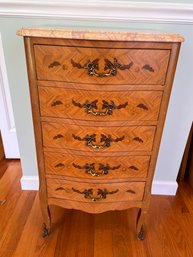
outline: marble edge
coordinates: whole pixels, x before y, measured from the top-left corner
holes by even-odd
[[[93,40],[123,41],[144,41],[167,42],[183,42],[184,39],[180,34],[170,33],[144,32],[138,32],[116,31],[112,31],[96,30],[98,31],[90,30],[79,30],[75,28],[76,29],[66,29],[44,28],[22,28],[18,30],[16,34],[19,36],[39,37],[52,38],[76,39]]]

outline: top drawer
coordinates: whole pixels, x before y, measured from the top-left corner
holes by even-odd
[[[155,84],[164,85],[166,76],[170,53],[170,50],[150,49],[133,49],[115,48],[117,49],[108,48],[86,47],[43,45],[34,45],[37,79],[40,80],[45,80],[96,84],[102,84],[141,85],[157,85]]]

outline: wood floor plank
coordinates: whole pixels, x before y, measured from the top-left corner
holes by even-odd
[[[16,183],[20,180],[21,176],[21,168],[19,164],[14,165],[16,166],[8,166],[8,167],[0,180],[0,199],[6,199],[7,195],[12,187]]]
[[[55,238],[57,235],[57,233],[53,233],[48,237],[50,238],[43,238],[42,235],[42,225],[43,223],[41,214],[40,209],[39,197],[37,193],[35,198],[34,203],[27,221],[23,232],[20,239],[19,243],[14,256],[23,257],[36,257],[42,256],[40,257],[47,256],[53,256],[52,253],[52,248],[50,248],[50,244],[53,244],[53,251],[55,251]],[[51,250],[48,254],[48,249]]]
[[[183,199],[190,212],[193,212],[193,189],[187,182],[185,183],[186,182],[181,182],[180,184],[180,188],[178,190],[177,195],[179,194]]]
[[[0,250],[0,257],[12,257],[14,255],[14,251],[10,250]]]
[[[94,252],[93,256],[96,257],[104,257],[109,256],[109,257],[113,256],[113,250],[112,231],[112,212],[105,212],[107,213],[103,213],[95,215],[95,225],[94,236],[95,234],[94,241]]]
[[[113,257],[118,257],[120,256],[125,257],[129,256],[133,257],[133,246],[132,241],[137,239],[135,237],[135,232],[134,227],[135,229],[135,223],[134,218],[131,211],[130,210],[129,215],[128,217],[128,212],[124,211],[125,212],[115,212],[112,214],[112,218],[111,220],[113,225],[112,226],[113,243],[113,248],[112,246],[113,252]]]
[[[22,193],[20,185],[21,172],[21,168],[19,165],[15,165],[17,166],[9,167],[6,171],[6,172],[3,176],[0,181],[0,199],[5,199],[5,203],[2,205],[0,205],[0,220],[1,224],[0,235],[0,243],[2,238],[10,219],[13,215],[13,213],[20,197]]]
[[[7,162],[5,158],[1,158],[3,159],[0,159],[0,179],[1,179],[5,172],[8,166]]]
[[[184,183],[181,183],[176,196],[152,196],[149,212],[145,224],[145,241],[137,241],[135,233],[135,226],[137,213],[137,209],[131,209],[123,211],[113,211],[95,215],[86,213],[80,211],[64,209],[56,206],[51,206],[52,223],[51,230],[51,234],[46,238],[42,238],[42,219],[38,194],[33,191],[22,191],[20,185],[21,169],[18,163],[12,163],[0,179],[0,196],[7,199],[6,203],[0,207],[0,257],[193,257],[193,189]]]
[[[18,200],[18,202],[13,211],[12,215],[10,216],[5,229],[2,237],[0,241],[0,249],[4,250],[8,249],[11,250],[15,250],[17,246],[19,240],[30,211],[34,200],[35,194],[35,192],[31,192],[23,191],[21,195]]]
[[[84,213],[80,211],[67,210],[65,215],[64,216],[64,221],[60,229],[58,240],[54,257],[71,257],[75,256],[80,257],[93,257],[93,240],[94,232],[93,234],[94,228],[94,215],[86,213]]]
[[[193,256],[192,252],[193,248],[191,244],[188,243],[189,238],[186,234],[187,224],[183,227],[183,223],[186,219],[186,217],[192,220],[191,215],[182,199],[178,196],[174,197],[168,196],[153,196],[150,208],[149,217],[148,219],[151,226],[149,226],[148,231],[145,242],[148,244],[149,252],[149,256],[153,256],[160,257],[169,257],[178,256],[180,257]]]

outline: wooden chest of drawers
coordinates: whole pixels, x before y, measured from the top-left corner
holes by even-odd
[[[37,29],[31,29],[21,29],[17,34],[24,36],[31,96],[40,183],[40,195],[42,212],[45,224],[44,235],[49,234],[51,223],[49,205],[55,204],[65,208],[73,208],[92,213],[99,213],[110,210],[121,210],[133,207],[139,208],[139,213],[137,219],[137,235],[139,239],[143,239],[143,222],[149,206],[151,187],[160,141],[180,46],[183,39],[180,35],[168,35],[118,32],[102,32]]]

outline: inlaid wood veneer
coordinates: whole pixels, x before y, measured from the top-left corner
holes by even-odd
[[[100,213],[111,210],[123,210],[129,208],[138,208],[139,212],[136,218],[136,232],[138,240],[144,239],[144,222],[149,206],[151,194],[151,187],[170,95],[182,37],[176,34],[164,34],[96,31],[63,29],[28,28],[19,30],[17,34],[24,37],[35,136],[40,185],[40,202],[44,223],[43,235],[48,236],[51,226],[51,216],[49,206],[53,204],[66,208],[71,208],[93,213]]]

